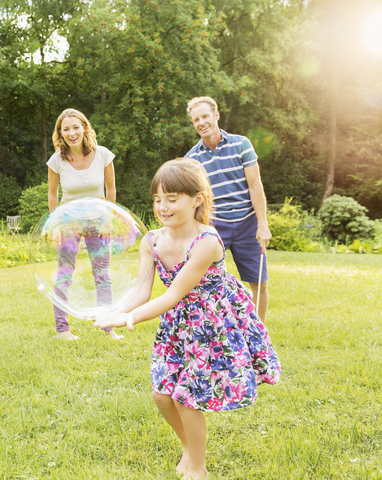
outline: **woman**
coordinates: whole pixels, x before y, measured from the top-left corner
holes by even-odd
[[[104,198],[115,203],[116,197],[115,180],[113,162],[114,154],[106,148],[98,145],[95,132],[86,116],[79,111],[70,108],[63,111],[57,120],[52,138],[56,153],[47,161],[49,190],[48,197],[49,211],[52,212],[58,206],[58,190],[61,183],[62,195],[61,203],[80,198],[89,197]],[[57,233],[62,236],[57,243],[58,253],[58,268],[55,293],[66,301],[74,272],[79,245],[82,235],[85,240],[92,265],[93,274],[97,289],[97,300],[104,304],[110,304],[112,299],[111,283],[109,274],[110,258],[110,236],[100,231],[91,222],[86,227],[86,232],[76,233],[64,231]],[[70,340],[79,338],[72,334],[68,322],[68,314],[54,305],[57,337]],[[116,334],[112,328],[103,329],[114,339],[124,338]],[[106,197],[104,192],[106,186]]]

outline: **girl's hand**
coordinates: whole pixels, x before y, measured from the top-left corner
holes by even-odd
[[[133,331],[134,320],[133,316],[129,313],[118,313],[111,318],[107,318],[99,319],[94,322],[94,328],[117,327],[124,327],[126,326],[128,330]]]

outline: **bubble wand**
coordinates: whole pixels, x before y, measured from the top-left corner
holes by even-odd
[[[264,256],[264,252],[262,248],[261,249],[260,264],[259,273],[259,277],[257,293],[256,308],[256,315],[258,315],[259,307],[260,294],[261,286],[262,273]]]

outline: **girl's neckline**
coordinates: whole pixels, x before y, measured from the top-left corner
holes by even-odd
[[[89,170],[92,166],[96,157],[98,151],[97,147],[94,151],[93,159],[92,160],[90,164],[87,168],[83,169],[77,169],[74,167],[73,166],[70,161],[67,161],[68,165],[74,170],[77,172],[83,172]]]
[[[157,260],[162,266],[166,273],[171,273],[182,265],[183,265],[187,262],[189,253],[193,245],[198,238],[205,233],[207,233],[211,234],[215,236],[219,239],[218,235],[216,233],[206,230],[197,235],[192,241],[189,246],[186,250],[186,256],[185,260],[182,261],[177,264],[172,268],[170,269],[166,269],[158,254],[157,249],[156,239],[154,233],[151,231],[147,232],[152,236],[154,245],[155,256]],[[219,260],[214,262],[213,261],[211,265],[217,264],[218,263],[224,259],[224,247],[223,249],[223,257]]]

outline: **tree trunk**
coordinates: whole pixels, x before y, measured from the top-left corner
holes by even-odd
[[[228,131],[228,125],[231,112],[232,112],[234,100],[233,96],[232,94],[230,105],[229,105],[227,114],[226,114],[224,123],[223,127],[224,131]]]
[[[337,153],[337,120],[339,109],[339,98],[341,89],[343,74],[343,69],[340,67],[343,54],[344,43],[338,28],[338,21],[345,6],[345,0],[326,0],[327,6],[324,23],[325,27],[324,30],[325,34],[324,43],[325,47],[326,79],[325,105],[327,110],[326,121],[326,149],[327,164],[326,171],[326,186],[322,201],[324,201],[332,195],[335,177],[335,168]]]
[[[42,118],[42,122],[43,134],[42,138],[43,154],[42,164],[43,163],[44,167],[48,159],[47,158],[47,140],[48,136],[47,129],[47,120],[45,102],[46,101],[42,100],[41,108]]]
[[[48,159],[47,156],[47,140],[48,136],[47,129],[47,119],[45,102],[43,99],[41,103],[42,125],[42,129],[43,133],[42,137],[43,155],[42,162],[44,167]],[[40,48],[41,60],[41,64],[44,65],[44,59],[45,61],[43,46]]]
[[[337,152],[337,107],[336,102],[333,97],[329,111],[327,127],[327,157],[328,165],[327,163],[326,182],[326,186],[322,202],[324,201],[332,195],[334,184],[334,179],[335,167]]]
[[[232,112],[234,101],[234,95],[232,95],[231,98],[230,104],[228,107],[228,111],[225,117],[223,128],[226,131],[228,131],[229,119]],[[236,58],[238,53],[238,46],[236,42],[233,54],[233,58]],[[233,62],[232,67],[231,77],[233,78],[234,77],[235,69],[235,62]]]

